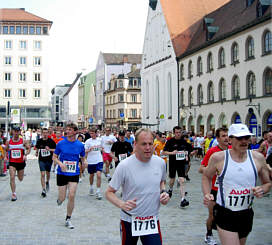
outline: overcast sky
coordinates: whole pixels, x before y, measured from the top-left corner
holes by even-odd
[[[0,8],[25,8],[26,11],[48,20],[54,21],[50,32],[51,46],[50,83],[50,88],[57,84],[71,83],[75,78],[77,73],[84,70],[84,73],[95,70],[99,52],[124,53],[142,53],[145,30],[148,8],[148,0],[52,0],[7,0],[0,3]]]

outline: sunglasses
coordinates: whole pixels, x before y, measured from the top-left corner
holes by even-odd
[[[230,138],[234,138],[238,140],[239,141],[244,140],[242,139],[249,140],[251,136],[247,135],[247,136],[233,137]]]

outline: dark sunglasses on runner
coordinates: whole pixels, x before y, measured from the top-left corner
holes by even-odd
[[[249,135],[246,136],[234,137],[233,136],[229,138],[234,138],[238,140],[239,141],[243,140],[241,139],[249,140],[251,136]]]

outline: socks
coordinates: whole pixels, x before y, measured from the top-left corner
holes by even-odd
[[[71,219],[71,216],[68,216],[67,214],[66,219],[66,220]]]

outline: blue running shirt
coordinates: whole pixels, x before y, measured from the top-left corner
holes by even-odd
[[[60,167],[59,165],[57,169],[57,174],[71,176],[75,176],[80,174],[79,164],[79,160],[80,156],[83,157],[85,156],[85,151],[84,146],[81,142],[77,140],[73,141],[74,142],[69,141],[65,138],[64,140],[60,141],[57,145],[54,153],[59,156],[59,160],[67,165],[67,172],[63,172]]]

